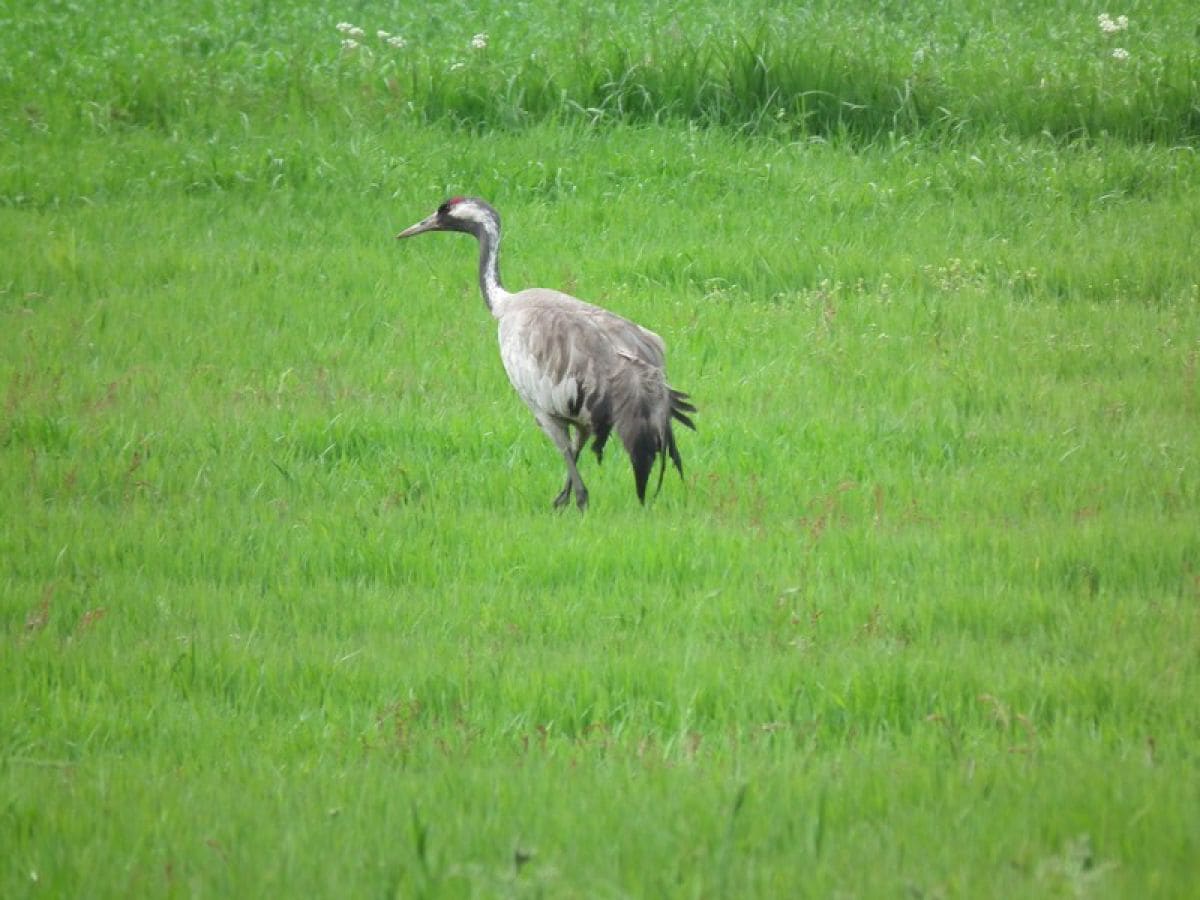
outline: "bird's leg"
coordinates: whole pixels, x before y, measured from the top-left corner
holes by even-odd
[[[538,416],[539,424],[562,454],[567,465],[567,482],[562,492],[555,498],[554,505],[559,507],[565,504],[573,490],[577,505],[581,511],[586,508],[588,495],[575,463],[576,450],[572,446],[566,422],[555,418]]]
[[[577,469],[579,458],[585,444],[590,436],[590,432],[586,427],[576,424],[574,441],[571,453]],[[566,504],[570,497],[572,485],[571,477],[569,473],[563,488],[553,502],[554,508],[559,508]]]

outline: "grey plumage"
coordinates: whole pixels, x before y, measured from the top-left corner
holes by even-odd
[[[498,266],[500,222],[497,212],[483,200],[457,197],[443,203],[433,214],[397,235],[399,239],[434,230],[467,232],[477,237],[480,247],[479,279],[482,296],[497,322],[501,356],[508,378],[541,427],[562,453],[567,469],[566,483],[553,502],[557,508],[574,496],[579,509],[587,508],[588,493],[578,472],[577,459],[590,438],[598,461],[612,432],[616,431],[631,459],[638,498],[644,503],[646,485],[657,458],[660,462],[659,489],[668,456],[682,477],[682,463],[672,427],[673,420],[694,429],[690,414],[697,412],[686,394],[672,389],[665,380],[665,346],[658,335],[609,311],[557,291],[537,288],[510,293],[501,286]]]

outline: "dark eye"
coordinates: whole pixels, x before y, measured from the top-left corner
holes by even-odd
[[[443,202],[444,203],[438,207],[437,214],[440,218],[448,215],[451,210],[466,199],[464,196],[455,196]]]

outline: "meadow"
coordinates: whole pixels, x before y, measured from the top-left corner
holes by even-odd
[[[1194,4],[1165,0],[1113,8],[1020,2],[776,4],[745,14],[713,2],[675,3],[352,3],[341,9],[249,1],[0,5],[0,896],[849,897],[1189,896],[1200,873],[1200,140],[1200,49]],[[670,379],[699,405],[698,431],[680,436],[685,469],[643,508],[619,448],[583,464],[590,510],[551,511],[562,463],[507,384],[475,278],[476,245],[463,235],[392,238],[457,193],[486,196],[505,216],[504,283],[564,289],[646,324],[667,340]]]

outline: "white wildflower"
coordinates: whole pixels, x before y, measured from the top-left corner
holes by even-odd
[[[348,34],[357,27],[345,21],[337,23],[335,27],[338,32],[344,34]]]
[[[1098,17],[1098,23],[1100,30],[1106,34],[1114,34],[1128,29],[1129,23],[1127,16],[1119,15],[1115,20],[1106,13],[1101,13]]]
[[[1113,49],[1112,54],[1112,58],[1119,61],[1124,61],[1130,59],[1130,53],[1126,49],[1119,47]]]
[[[342,40],[341,45],[342,50],[346,52],[354,52],[360,47],[359,42],[351,38]]]
[[[396,49],[403,49],[407,44],[406,40],[402,37],[398,35],[394,35],[387,38],[387,44]]]
[[[472,38],[470,42],[471,49],[482,50],[488,46],[488,35],[485,33],[477,33]]]
[[[345,32],[352,38],[360,40],[365,37],[365,32],[361,27],[353,26]]]
[[[377,38],[381,40],[386,41],[390,36],[389,32],[382,30],[378,30],[376,34]]]

